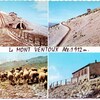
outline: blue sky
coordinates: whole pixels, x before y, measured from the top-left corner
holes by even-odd
[[[29,59],[34,57],[43,56],[47,56],[47,53],[0,53],[0,63],[8,62],[9,61],[20,60],[24,60]]]
[[[88,64],[91,63],[95,62],[96,59],[99,63],[100,61],[100,53],[50,53],[49,56],[49,84],[53,82],[61,80],[68,79],[72,77],[72,73],[82,67],[83,67]]]
[[[77,16],[78,15],[82,14],[86,12],[88,8],[94,9],[95,8],[100,7],[100,2],[94,1],[82,1],[84,2],[80,1],[82,2],[78,1],[51,1],[49,4],[49,16],[50,14],[49,18],[49,22],[56,23],[63,21],[65,21],[69,19]]]
[[[18,16],[23,18],[29,21],[29,22],[38,24],[43,25],[47,25],[47,2],[45,1],[40,2],[42,1],[16,1],[18,2],[14,1],[0,1],[0,9],[1,11],[9,13],[10,12],[14,12],[18,14]]]

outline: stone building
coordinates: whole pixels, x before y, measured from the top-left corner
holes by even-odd
[[[79,69],[72,73],[73,76],[71,80],[73,82],[71,83],[81,82],[79,81],[84,81],[85,79],[89,80],[100,76],[100,62],[95,61],[94,63],[87,64],[87,65]]]
[[[0,29],[1,29],[0,31],[3,29],[4,32],[6,29],[6,33],[8,32],[13,39],[15,39],[19,41],[24,43],[25,44],[32,46],[47,46],[48,42],[48,37],[46,32],[48,31],[43,31],[47,28],[43,26],[38,26],[34,25],[20,17],[18,17],[18,16],[15,12],[11,12],[8,14],[4,12],[0,11]]]
[[[28,26],[30,26],[29,23],[25,22],[25,20],[20,17],[18,17],[16,13],[12,12],[8,13],[10,14],[3,13],[5,12],[0,12],[0,27],[5,27],[6,26],[17,29],[17,28],[20,29],[32,29]]]
[[[87,9],[87,13],[90,13],[91,11],[91,9]]]

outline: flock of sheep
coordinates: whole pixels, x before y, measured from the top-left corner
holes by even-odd
[[[33,68],[25,68],[20,67],[16,68],[13,68],[9,71],[0,72],[0,81],[2,81],[3,82],[8,80],[11,85],[17,85],[17,84],[21,85],[26,84],[31,84],[29,85],[37,83],[38,85],[38,83],[41,84],[39,83],[43,84],[44,88],[47,89],[47,74],[48,76],[47,72],[47,68],[45,67],[39,68],[41,69]]]

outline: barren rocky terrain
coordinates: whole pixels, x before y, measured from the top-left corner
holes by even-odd
[[[46,39],[46,42],[45,42],[47,46],[47,38],[48,30],[46,26],[35,24],[33,24],[22,18],[17,16],[18,15],[14,12],[7,13],[2,11],[0,11],[0,46],[33,46],[44,45],[42,46],[46,45],[42,43],[45,41],[45,39],[41,40],[40,37],[42,38],[45,37]],[[20,24],[20,20],[24,20],[22,21],[25,22],[21,28]],[[15,23],[17,24],[15,27]],[[13,16],[15,17],[12,17]]]
[[[17,41],[10,37],[8,34],[4,33],[0,33],[0,46],[26,46],[24,44]]]
[[[39,84],[27,85],[28,84],[20,85],[16,85],[14,86],[10,85],[8,81],[4,81],[6,82],[0,82],[0,98],[8,99],[12,99],[25,98],[23,99],[27,98],[25,99],[30,98],[32,99],[33,97],[33,99],[38,98],[44,98],[42,99],[47,98],[47,90],[41,85],[43,84]]]
[[[100,22],[99,24],[100,16],[100,10],[98,7],[97,9],[91,10],[92,11],[88,13],[88,12],[82,15],[80,15],[74,18],[67,20],[69,21],[62,22],[67,26],[65,27],[69,27],[70,29],[69,33],[68,31],[65,32],[69,35],[65,36],[65,37],[59,45],[60,46],[64,46],[62,47],[67,46],[100,46],[100,34],[99,36],[100,30]],[[53,28],[53,30],[51,29],[49,30],[54,32],[50,33],[53,34],[57,33],[55,37],[57,37],[54,39],[58,41],[59,33],[63,35],[64,34],[63,30],[59,30],[59,29],[57,30]],[[55,25],[54,27],[56,27]]]
[[[59,86],[55,88],[49,89],[49,98],[60,98],[64,99],[69,98],[71,99],[72,97],[74,99],[79,98],[77,99],[82,98],[100,98],[100,77],[98,78],[89,80],[89,81],[80,82],[76,84],[71,84]]]

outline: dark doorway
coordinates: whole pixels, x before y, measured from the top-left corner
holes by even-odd
[[[22,29],[20,27],[20,23],[19,23],[16,28],[17,29]]]
[[[20,22],[16,27],[16,29],[22,29],[26,29],[26,27],[22,22],[22,28],[21,27],[20,23],[21,24]]]
[[[25,29],[26,29],[26,27],[22,22],[22,28]]]

